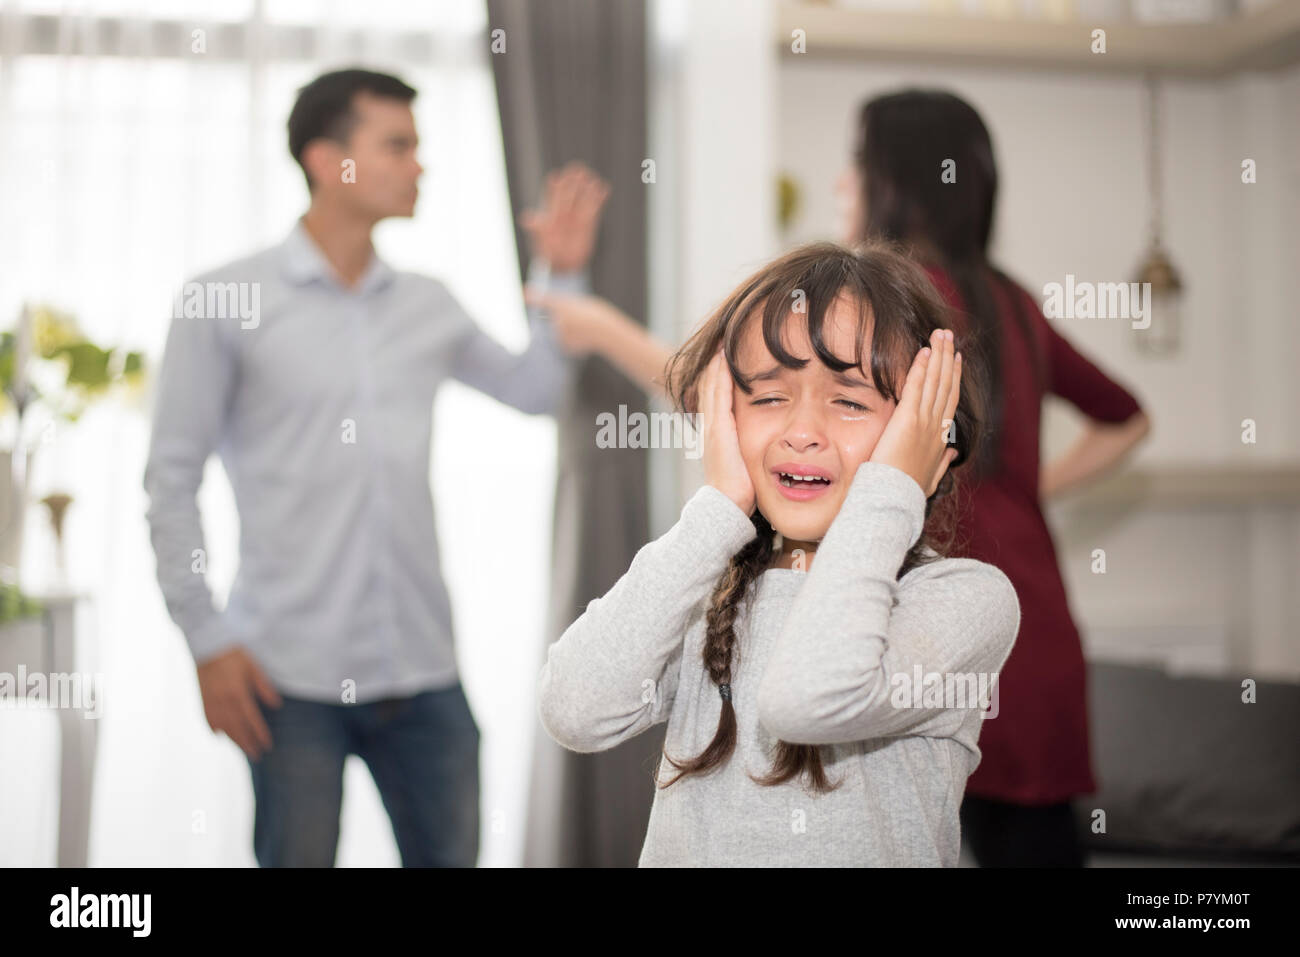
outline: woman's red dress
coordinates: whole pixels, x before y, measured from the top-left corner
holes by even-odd
[[[968,794],[1029,806],[1054,804],[1097,791],[1090,760],[1086,697],[1086,672],[1080,637],[1072,618],[1053,543],[1039,503],[1040,454],[1039,431],[1044,391],[1064,398],[1093,420],[1118,424],[1141,410],[1135,397],[1081,354],[1049,324],[1034,298],[1020,286],[1011,297],[994,284],[1000,319],[1004,414],[998,444],[1002,473],[982,482],[967,481],[960,500],[956,555],[974,558],[998,566],[1015,586],[1021,606],[1021,625],[1016,642],[998,680],[998,716],[984,722],[979,741],[983,759],[967,782]],[[1030,344],[1010,309],[1025,309],[1045,368],[1045,389],[1040,389],[1032,372]],[[931,278],[957,312],[963,312],[962,298],[945,270],[930,267]]]

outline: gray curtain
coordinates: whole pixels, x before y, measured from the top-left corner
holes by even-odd
[[[505,52],[492,54],[512,207],[517,212],[537,202],[546,172],[573,159],[583,160],[612,185],[590,274],[593,290],[641,321],[647,315],[646,200],[640,172],[647,155],[646,0],[487,0],[490,31],[504,30]],[[558,417],[558,474],[555,500],[552,587],[546,643],[554,642],[592,599],[603,595],[624,572],[649,535],[646,450],[596,449],[596,414],[626,405],[630,411],[648,407],[642,392],[602,359],[585,359],[570,404]],[[654,787],[652,776],[663,744],[663,725],[611,751],[592,755],[575,754],[556,745],[537,723],[524,866],[635,866],[643,843]],[[521,275],[527,259],[526,236],[516,223]]]

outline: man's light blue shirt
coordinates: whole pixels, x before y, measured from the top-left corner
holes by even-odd
[[[238,644],[245,645],[283,694],[337,703],[352,681],[358,703],[448,686],[458,680],[449,596],[441,574],[429,478],[433,403],[440,383],[452,377],[529,414],[555,413],[573,385],[574,363],[560,348],[548,319],[534,311],[528,316],[532,339],[523,353],[513,354],[479,327],[439,280],[393,269],[376,256],[355,288],[344,288],[299,220],[283,243],[197,277],[185,286],[167,336],[144,482],[158,578],[168,610],[200,663]],[[196,498],[207,458],[217,452],[232,485],[240,521],[239,567],[225,610],[216,610],[205,576],[207,559]],[[585,276],[552,276],[552,287],[585,292]]]

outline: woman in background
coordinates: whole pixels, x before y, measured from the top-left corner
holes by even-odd
[[[1096,791],[1089,753],[1085,662],[1040,501],[1099,476],[1120,461],[1149,431],[1149,420],[1132,394],[1091,363],[1049,325],[1032,295],[987,260],[998,181],[990,137],[978,113],[959,97],[940,91],[908,90],[871,99],[861,107],[853,161],[836,185],[843,204],[845,242],[881,237],[907,243],[966,327],[967,340],[991,377],[990,440],[965,479],[953,553],[998,566],[1014,584],[1023,611],[1019,636],[998,680],[998,717],[985,722],[979,741],[983,759],[969,779],[961,811],[962,829],[980,866],[1082,866],[1082,852],[1070,799]],[[1082,435],[1059,460],[1040,468],[1039,428],[1042,400],[1048,392],[1067,400],[1090,420]]]

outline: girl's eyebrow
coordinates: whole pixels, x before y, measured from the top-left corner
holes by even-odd
[[[750,381],[766,381],[776,379],[781,377],[784,367],[778,363],[765,371],[757,373],[750,377]]]
[[[838,383],[849,387],[865,389],[875,392],[875,387],[864,379],[855,370],[833,371],[833,376]],[[750,377],[750,382],[768,381],[780,378],[786,368],[778,363],[772,367]]]
[[[860,375],[854,374],[850,374],[850,370],[839,371],[834,373],[834,377],[838,383],[851,387],[862,388],[873,391],[877,391],[873,385],[863,379]],[[852,370],[855,374],[857,370]]]

